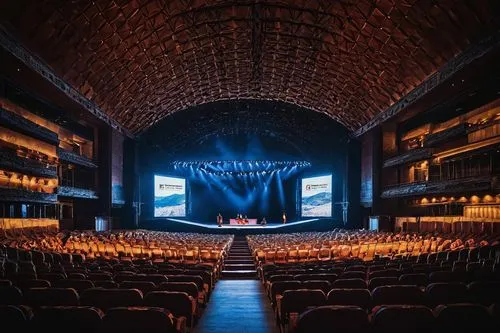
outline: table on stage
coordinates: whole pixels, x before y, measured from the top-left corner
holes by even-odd
[[[229,225],[257,225],[257,219],[249,219],[251,218],[245,219],[249,222],[247,223],[242,223],[243,219],[239,220],[234,218],[232,218],[228,221],[230,221]],[[238,221],[241,221],[241,223],[238,223]]]

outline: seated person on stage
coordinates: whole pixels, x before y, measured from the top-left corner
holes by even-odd
[[[246,215],[245,216],[243,220],[243,224],[248,224],[248,222],[249,224],[248,219]]]
[[[241,215],[238,213],[236,218],[237,222],[237,224],[242,224],[242,222]]]
[[[263,219],[262,219],[260,224],[263,226],[265,226],[267,223],[266,219],[264,216]]]

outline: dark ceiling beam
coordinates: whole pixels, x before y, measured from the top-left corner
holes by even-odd
[[[109,116],[92,102],[84,96],[56,74],[46,65],[28,50],[21,45],[16,39],[6,32],[5,28],[0,24],[0,46],[22,62],[29,68],[40,75],[59,90],[90,113],[124,135],[131,138],[135,137],[130,132]]]
[[[384,111],[378,114],[371,120],[353,133],[352,137],[357,137],[365,133],[371,129],[385,122],[413,104],[437,87],[453,76],[467,65],[480,58],[500,46],[500,32],[483,40],[479,43],[470,46],[465,50],[453,58],[423,82],[394,104]]]

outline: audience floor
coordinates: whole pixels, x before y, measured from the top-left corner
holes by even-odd
[[[230,332],[255,333],[259,332],[266,333],[277,333],[279,330],[274,319],[274,313],[260,280],[220,280],[216,285],[209,302],[194,332],[197,333],[221,333]]]

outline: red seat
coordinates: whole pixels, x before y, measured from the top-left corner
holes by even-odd
[[[422,273],[412,273],[410,274],[404,274],[399,277],[399,284],[404,285],[415,285],[420,287],[424,287],[427,286],[428,282],[428,278],[426,274]]]
[[[23,304],[23,294],[21,290],[17,287],[15,286],[6,286],[4,287],[0,287],[0,305],[18,305]]]
[[[371,309],[372,299],[371,292],[367,289],[332,289],[327,296],[327,303],[331,305],[352,305],[360,307],[366,310]]]
[[[146,332],[151,333],[163,333],[176,332],[174,320],[170,312],[162,308],[148,307],[117,307],[108,310],[103,318],[102,332],[111,333],[142,333]]]
[[[361,279],[341,279],[341,278],[335,281],[334,281],[332,285],[332,289],[334,288],[339,289],[339,288],[360,289],[367,289],[367,284],[365,280]]]
[[[489,332],[492,328],[493,321],[487,308],[481,305],[463,303],[459,304],[441,305],[435,308],[434,313],[436,320],[436,327],[438,331],[443,332],[465,333],[476,332]]]
[[[43,306],[35,311],[32,321],[32,326],[38,330],[44,332],[61,333],[65,333],[69,331],[79,333],[99,332],[102,322],[103,312],[99,309],[93,307],[81,306]]]
[[[426,288],[425,292],[427,300],[428,305],[432,307],[442,304],[461,303],[465,303],[470,301],[469,296],[468,290],[466,285],[462,283],[430,283]]]
[[[155,283],[148,281],[124,281],[119,284],[119,288],[124,289],[137,289],[141,291],[144,297],[147,293],[148,293],[156,289],[156,287]]]
[[[372,292],[373,305],[390,305],[394,304],[407,305],[425,305],[426,303],[425,296],[422,290],[415,286],[411,286],[400,285],[396,286],[383,286],[375,288]]]
[[[399,333],[402,331],[410,333],[416,333],[432,331],[435,320],[432,312],[428,307],[417,305],[383,305],[378,308],[371,318],[372,321],[373,333]]]
[[[298,333],[307,333],[311,332],[318,333],[340,332],[345,333],[363,333],[368,332],[370,328],[368,318],[366,312],[361,308],[354,306],[320,306],[306,311],[299,316],[295,332]]]
[[[160,307],[166,309],[167,309],[177,317],[185,317],[187,320],[187,325],[191,327],[194,323],[194,317],[196,310],[196,300],[191,297],[186,293],[182,292],[168,291],[153,291],[146,295],[144,299],[144,306]]]
[[[79,297],[78,293],[75,289],[71,288],[32,288],[27,290],[25,294],[24,301],[29,305],[34,307],[63,305],[70,306],[74,306],[79,305]]]
[[[59,288],[74,288],[79,294],[83,292],[83,291],[87,289],[94,288],[95,286],[93,282],[89,280],[88,280],[66,279],[64,280],[59,280],[54,282],[52,286]]]
[[[104,311],[113,307],[136,306],[142,305],[143,297],[142,293],[136,289],[110,289],[94,288],[85,290],[82,294],[80,300],[81,305],[94,306]]]
[[[399,284],[399,281],[397,277],[377,277],[370,279],[368,285],[369,289],[372,290],[380,286],[395,285]]]
[[[8,333],[29,332],[29,326],[32,315],[31,309],[27,307],[12,305],[0,305],[0,320],[2,332]]]

